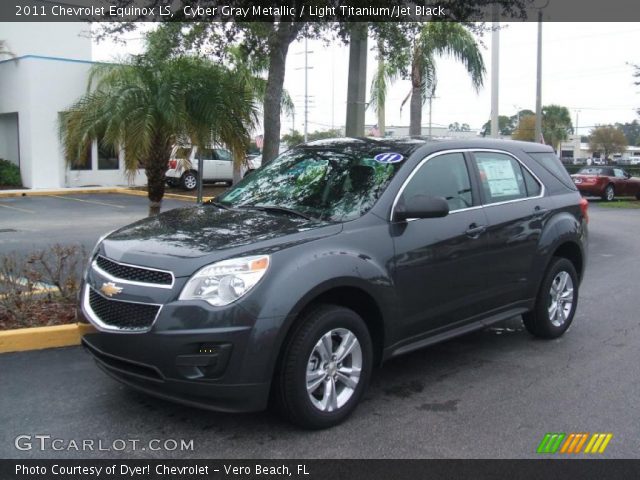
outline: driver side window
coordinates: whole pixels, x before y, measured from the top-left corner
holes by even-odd
[[[445,198],[449,205],[450,212],[471,207],[473,203],[469,173],[462,153],[450,153],[437,156],[424,163],[414,175],[404,189],[403,194],[405,200],[415,195],[425,195]]]

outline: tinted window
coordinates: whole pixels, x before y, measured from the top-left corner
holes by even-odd
[[[505,154],[490,152],[474,152],[475,160],[479,170],[481,184],[485,198],[485,203],[494,203],[507,201],[524,198],[528,196],[525,180],[521,166],[513,157]]]
[[[215,149],[215,152],[217,156],[217,159],[221,160],[230,161],[231,159],[231,155],[229,151],[222,149]]]
[[[403,191],[404,199],[416,195],[425,195],[443,197],[448,201],[450,211],[466,208],[473,205],[469,173],[462,153],[453,153],[437,156],[424,163],[414,175]]]
[[[203,149],[197,151],[195,158],[197,160],[199,155],[202,155],[202,159],[206,160],[210,160],[218,158],[217,157],[214,150],[212,149]]]
[[[568,187],[575,190],[576,188],[571,178],[565,168],[553,152],[539,152],[537,153],[528,153],[528,155],[534,159],[543,167]]]
[[[527,197],[533,197],[537,196],[541,194],[542,187],[539,183],[527,169],[521,166],[523,177],[524,175],[525,184],[527,192]]]

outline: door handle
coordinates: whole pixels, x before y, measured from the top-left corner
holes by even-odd
[[[486,231],[487,227],[483,225],[478,226],[478,225],[474,223],[469,226],[465,233],[468,237],[475,238],[479,237],[480,235]]]
[[[539,217],[545,215],[549,210],[545,208],[538,206],[537,205],[534,209],[534,215],[535,217]]]

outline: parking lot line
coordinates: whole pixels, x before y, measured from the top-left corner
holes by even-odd
[[[79,202],[88,203],[106,206],[110,206],[111,207],[124,209],[127,207],[125,206],[110,203],[94,201],[92,200],[86,200],[65,196],[51,195],[47,195],[50,197],[68,200],[74,200]]]
[[[14,210],[19,211],[26,213],[35,213],[35,211],[7,205],[0,203],[0,207],[1,207]]]

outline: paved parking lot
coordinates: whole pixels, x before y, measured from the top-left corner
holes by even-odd
[[[638,287],[640,280],[640,210],[616,210],[595,206],[591,207],[590,258],[574,325],[564,337],[553,341],[536,340],[523,331],[519,317],[499,327],[482,331],[390,361],[375,373],[372,386],[354,416],[344,424],[328,431],[308,432],[290,426],[271,413],[243,415],[219,414],[176,405],[133,392],[106,377],[80,348],[73,348],[0,355],[0,458],[162,457],[255,458],[515,458],[532,457],[545,432],[610,432],[614,435],[603,458],[640,458],[640,428],[637,403],[640,396],[640,321],[638,314]],[[67,440],[102,439],[109,446],[115,439],[194,439],[194,450],[185,452],[115,451],[89,452],[18,451],[13,447],[16,435],[46,434]]]
[[[148,213],[148,201],[147,197],[122,194],[96,194],[91,194],[13,197],[0,198],[0,255],[13,251],[26,253],[58,243],[64,244],[77,243],[84,245],[89,252],[99,237],[109,231],[145,217]],[[192,202],[168,198],[163,200],[162,211],[191,205]]]

